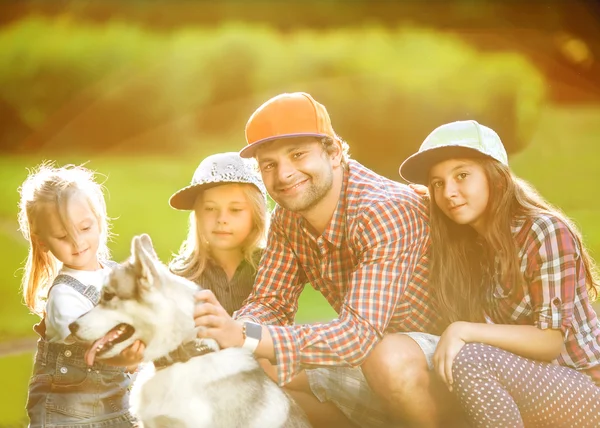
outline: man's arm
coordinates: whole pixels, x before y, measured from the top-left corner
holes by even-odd
[[[255,353],[257,357],[269,358],[279,366],[279,383],[286,384],[303,366],[322,366],[326,365],[359,366],[381,338],[397,308],[406,285],[412,280],[415,267],[426,253],[429,243],[427,222],[421,216],[400,205],[392,206],[389,202],[376,205],[362,213],[352,244],[361,256],[358,265],[349,280],[345,299],[338,318],[328,323],[287,326],[263,325],[263,337]]]
[[[233,314],[233,318],[251,320],[260,324],[265,324],[292,325],[298,308],[298,299],[304,287],[305,280],[304,275],[300,270],[295,256],[278,224],[274,218],[269,230],[267,246],[260,262],[253,289],[241,308]]]

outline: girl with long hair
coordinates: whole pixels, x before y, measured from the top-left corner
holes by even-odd
[[[529,185],[511,172],[504,147],[496,132],[474,121],[460,121],[439,126],[425,139],[418,152],[403,162],[399,172],[407,181],[428,186],[431,203],[431,267],[429,284],[440,314],[445,319],[447,327],[441,337],[434,358],[435,370],[458,398],[470,423],[476,427],[600,427],[600,327],[591,302],[598,297],[598,278],[594,263],[582,242],[581,235],[573,223],[558,209],[546,201]]]
[[[266,191],[254,160],[242,159],[236,151],[210,155],[201,162],[194,174],[191,184],[173,194],[169,202],[172,208],[190,211],[188,234],[179,252],[169,266],[172,272],[196,283],[204,289],[210,289],[230,315],[241,306],[252,290],[258,264],[265,244],[268,219]]]
[[[92,171],[80,166],[55,167],[50,163],[44,163],[32,171],[20,188],[19,221],[21,231],[30,245],[22,281],[23,294],[27,307],[43,319],[34,328],[40,336],[29,386],[27,409],[31,427],[64,426],[83,428],[108,427],[132,427],[135,422],[128,410],[130,378],[123,367],[135,363],[126,354],[109,361],[116,366],[98,363],[88,367],[85,361],[86,347],[69,339],[69,324],[94,307],[98,302],[105,275],[112,265],[107,244],[109,233],[109,223],[101,185],[96,182]]]

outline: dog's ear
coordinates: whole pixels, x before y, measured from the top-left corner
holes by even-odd
[[[153,286],[154,283],[157,278],[158,274],[155,264],[157,261],[150,256],[146,250],[141,236],[135,236],[132,241],[132,263],[136,279],[140,286],[142,291]]]
[[[153,257],[154,259],[159,260],[152,243],[152,241],[149,235],[147,234],[141,234],[143,235],[139,235],[139,238],[144,249],[145,249],[149,256]]]

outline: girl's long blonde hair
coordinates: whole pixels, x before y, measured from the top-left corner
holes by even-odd
[[[29,250],[22,279],[22,291],[25,303],[32,312],[42,316],[48,289],[56,276],[61,266],[60,261],[51,253],[42,249],[36,236],[40,231],[37,220],[41,204],[54,204],[61,216],[63,206],[75,193],[84,195],[97,219],[100,230],[100,236],[97,257],[101,260],[108,260],[110,256],[107,244],[110,232],[102,186],[95,181],[95,174],[90,170],[82,166],[69,165],[62,167],[55,167],[52,162],[45,162],[32,170],[19,189],[20,197],[18,218],[20,231],[29,243]],[[66,223],[69,219],[63,219]]]
[[[431,211],[430,215],[432,246],[431,271],[429,281],[433,295],[443,317],[448,324],[459,320],[477,322],[484,322],[483,306],[484,300],[482,282],[486,273],[484,266],[494,266],[494,260],[498,257],[500,266],[499,279],[503,284],[521,285],[523,280],[518,251],[511,229],[511,223],[515,216],[534,217],[541,214],[550,214],[557,217],[566,224],[575,239],[580,250],[586,279],[586,285],[591,298],[596,299],[598,295],[598,276],[594,262],[583,244],[580,233],[572,221],[557,208],[548,203],[536,190],[525,181],[514,176],[508,167],[490,158],[474,158],[483,168],[489,184],[489,200],[486,212],[486,236],[479,237],[471,226],[458,224],[449,219],[439,208],[435,202],[435,197],[431,196]],[[430,186],[430,195],[434,195],[434,189]],[[483,237],[484,245],[479,245]]]
[[[212,257],[207,241],[202,235],[202,229],[199,223],[200,221],[193,210],[189,218],[188,234],[180,249],[179,253],[174,258],[169,267],[172,272],[194,282],[198,280],[206,268],[207,262]],[[253,227],[243,246],[244,259],[256,269],[257,265],[256,254],[257,250],[264,248],[266,241],[266,232],[268,228],[268,215],[266,199],[256,186],[250,184],[240,183],[243,192],[251,207]],[[202,192],[196,197],[201,198]]]

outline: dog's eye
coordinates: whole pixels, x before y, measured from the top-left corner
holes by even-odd
[[[104,291],[102,295],[102,299],[105,301],[109,301],[113,299],[116,296],[115,293],[108,291]]]

